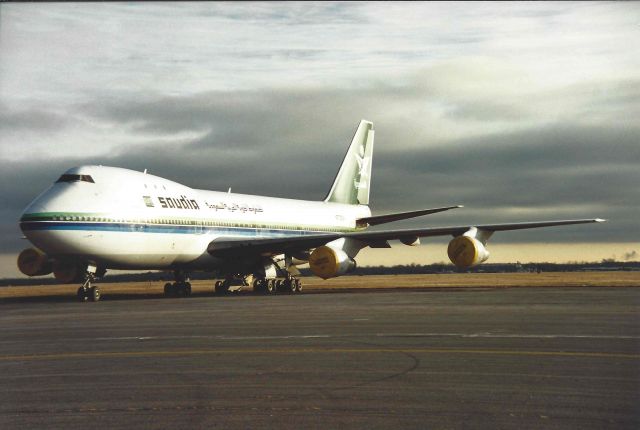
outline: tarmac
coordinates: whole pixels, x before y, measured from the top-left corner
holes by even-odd
[[[202,295],[181,299],[116,297],[96,303],[41,299],[0,302],[0,429],[172,428],[385,429],[529,428],[562,429],[640,429],[640,288],[597,287],[545,288],[484,288],[380,291],[264,296],[246,294],[224,297]]]

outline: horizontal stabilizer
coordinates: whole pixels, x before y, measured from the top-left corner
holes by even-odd
[[[357,226],[362,227],[378,225],[411,218],[432,214],[463,207],[462,205],[458,205],[454,206],[437,208],[406,212],[395,213],[377,216],[375,216],[357,219]]]

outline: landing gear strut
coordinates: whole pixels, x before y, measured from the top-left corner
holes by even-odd
[[[186,297],[190,296],[192,291],[190,282],[189,281],[189,277],[187,273],[180,270],[174,271],[175,283],[166,283],[164,287],[164,293],[166,297]]]
[[[78,288],[77,293],[77,297],[81,302],[91,301],[96,302],[100,300],[101,296],[100,290],[98,286],[92,286],[92,282],[96,281],[95,280],[96,274],[96,268],[89,267],[85,275],[85,279],[82,285]]]

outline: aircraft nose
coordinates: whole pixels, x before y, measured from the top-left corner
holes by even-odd
[[[22,215],[47,212],[47,206],[43,203],[42,199],[36,199],[27,206],[23,212]]]
[[[49,207],[50,199],[47,192],[44,192],[30,203],[22,212],[22,217],[27,215],[38,214],[42,213],[51,212]]]

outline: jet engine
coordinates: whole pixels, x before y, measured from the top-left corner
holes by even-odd
[[[451,262],[460,268],[468,268],[481,263],[487,260],[490,254],[483,244],[479,240],[472,237],[462,235],[454,238],[449,244],[447,252]]]
[[[309,258],[309,263],[311,271],[317,276],[323,279],[327,279],[343,275],[352,271],[356,268],[356,263],[354,259],[350,257],[341,249],[335,249],[328,246],[320,246],[313,251]]]
[[[402,244],[409,246],[416,246],[420,245],[420,240],[421,239],[416,236],[404,236],[406,237],[402,237],[399,239]]]
[[[308,263],[310,256],[310,252],[308,251],[298,251],[300,252],[293,253],[291,256],[292,264],[295,265],[302,265]]]
[[[56,280],[64,284],[66,284],[83,281],[82,280],[87,270],[87,264],[82,264],[75,262],[56,261],[53,265],[53,273]]]
[[[20,271],[27,276],[41,276],[50,274],[52,271],[52,264],[49,258],[42,252],[34,248],[27,248],[20,253],[18,257],[17,264]]]

